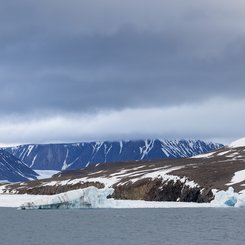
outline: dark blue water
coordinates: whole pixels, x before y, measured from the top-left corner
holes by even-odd
[[[212,208],[206,209],[121,209],[95,209],[73,210],[47,210],[19,211],[14,209],[0,208],[0,245],[60,245],[66,244],[73,245],[146,245],[173,244],[190,245],[207,244],[211,245],[220,244],[238,245],[245,244],[245,209],[216,209]]]

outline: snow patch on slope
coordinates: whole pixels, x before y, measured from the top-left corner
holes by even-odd
[[[202,158],[207,158],[212,157],[212,155],[216,152],[212,152],[210,153],[202,154],[191,157],[192,158],[197,158],[195,159]]]
[[[226,184],[228,186],[232,185],[245,181],[245,170],[240,170],[242,171],[238,171],[234,173],[234,175],[231,180],[230,183]]]
[[[51,178],[53,175],[58,173],[60,171],[50,170],[33,170],[38,174],[37,179],[42,179]]]
[[[231,148],[245,147],[245,137],[240,139],[239,139],[231,143],[229,146]]]
[[[70,185],[74,185],[79,183],[92,182],[98,182],[103,183],[105,187],[109,188],[123,180],[123,178],[130,177],[130,180],[126,181],[128,182],[132,182],[133,183],[137,181],[145,178],[149,178],[153,179],[157,178],[161,178],[165,181],[172,180],[176,181],[179,180],[183,183],[187,183],[190,187],[195,184],[191,182],[189,183],[186,178],[181,178],[177,176],[169,175],[167,174],[173,171],[178,170],[184,167],[185,166],[171,167],[167,166],[163,167],[160,167],[152,169],[140,169],[144,167],[145,166],[140,166],[130,169],[123,169],[120,171],[116,173],[110,174],[109,176],[93,177],[93,175],[90,175],[86,177],[69,180],[71,179],[60,181],[53,181],[43,184],[43,186],[54,186],[58,185],[60,186],[69,184]],[[121,185],[127,183],[125,182],[121,183],[119,184]],[[96,173],[92,173],[95,174],[96,176]]]

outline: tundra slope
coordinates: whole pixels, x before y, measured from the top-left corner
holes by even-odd
[[[224,145],[213,143],[208,143],[198,140],[160,140],[155,140],[120,141],[111,142],[107,141],[103,142],[78,143],[70,144],[65,144],[23,145],[15,147],[6,148],[7,151],[15,156],[25,163],[33,169],[42,170],[75,170],[99,163],[116,162],[139,160],[154,160],[166,158],[172,159],[173,158],[178,158],[189,157],[209,152],[222,147]]]

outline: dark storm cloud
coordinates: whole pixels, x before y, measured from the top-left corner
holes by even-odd
[[[40,110],[47,111],[59,110],[84,112],[89,110],[118,109],[133,107],[161,106],[178,105],[185,103],[193,103],[213,97],[230,97],[243,98],[245,72],[243,66],[245,59],[245,52],[243,22],[241,8],[243,3],[238,1],[237,4],[224,1],[222,6],[211,1],[201,2],[197,5],[194,1],[186,1],[184,5],[179,1],[154,1],[150,3],[146,1],[76,1],[13,1],[0,2],[0,95],[1,113],[31,112]]]

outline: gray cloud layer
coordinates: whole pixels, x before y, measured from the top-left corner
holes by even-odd
[[[48,113],[55,113],[59,115],[64,115],[71,112],[76,114],[93,113],[110,110],[123,110],[127,108],[166,108],[173,106],[200,104],[204,101],[214,98],[222,98],[228,102],[235,100],[241,102],[244,98],[245,84],[243,80],[245,76],[245,31],[244,27],[245,17],[245,3],[241,0],[233,2],[226,0],[211,1],[181,0],[169,1],[157,0],[149,1],[143,0],[125,1],[113,0],[45,0],[41,1],[23,0],[13,0],[0,2],[0,115],[4,117],[14,114],[36,117]]]

